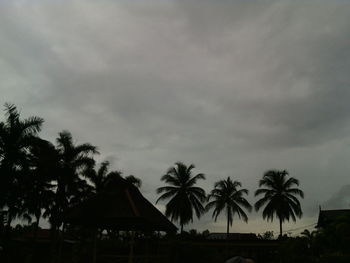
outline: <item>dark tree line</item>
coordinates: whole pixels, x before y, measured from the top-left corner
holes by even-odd
[[[78,203],[103,190],[107,179],[112,176],[122,176],[120,171],[109,171],[109,165],[108,161],[102,162],[98,168],[93,157],[99,154],[97,147],[88,143],[76,144],[70,132],[65,130],[59,133],[54,144],[39,137],[44,120],[35,116],[23,119],[15,105],[5,103],[5,119],[0,124],[0,206],[2,223],[7,225],[9,230],[14,219],[20,218],[31,222],[35,220],[34,224],[37,231],[41,218],[47,218],[53,230],[57,230],[62,226],[64,214],[67,208]],[[133,175],[125,177],[130,183],[140,187],[142,181]]]
[[[193,211],[198,218],[207,211],[213,210],[212,218],[216,221],[220,214],[225,213],[227,221],[227,237],[229,237],[229,227],[232,226],[234,215],[246,222],[248,218],[247,212],[251,212],[252,206],[245,197],[248,193],[248,189],[240,188],[243,185],[238,181],[234,181],[229,177],[214,184],[214,189],[207,196],[204,190],[196,185],[197,181],[205,179],[205,175],[201,173],[193,176],[193,169],[196,167],[192,164],[188,166],[181,162],[177,162],[174,166],[169,168],[166,174],[160,178],[167,185],[157,189],[157,193],[161,195],[157,201],[170,199],[166,205],[166,215],[173,221],[178,221],[183,232],[183,226],[193,221]],[[304,194],[298,187],[300,182],[292,177],[288,177],[288,171],[269,170],[265,173],[259,183],[259,189],[256,190],[255,196],[264,196],[255,203],[256,212],[263,207],[263,218],[273,222],[274,217],[277,217],[280,223],[280,236],[282,236],[282,222],[291,220],[295,221],[302,216],[301,205],[298,196],[303,198]]]

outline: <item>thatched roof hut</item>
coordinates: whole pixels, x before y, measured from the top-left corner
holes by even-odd
[[[119,176],[116,176],[109,179],[103,192],[99,193],[75,206],[69,208],[64,217],[64,222],[96,229],[98,228],[120,230],[143,231],[155,231],[176,232],[177,228],[155,207],[146,199],[143,196],[137,188],[126,180]],[[97,254],[96,249],[97,245],[96,240],[96,233],[95,231],[94,241],[93,258],[92,262],[96,263]],[[133,262],[133,241],[130,241],[129,263]]]
[[[175,232],[177,229],[169,220],[140,193],[139,189],[121,177],[114,177],[109,180],[104,191],[88,199],[77,205],[69,208],[65,216],[64,221],[68,223],[90,227],[94,227],[106,229],[145,231],[157,231]]]

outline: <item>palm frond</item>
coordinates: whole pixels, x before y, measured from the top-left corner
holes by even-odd
[[[191,186],[193,185],[200,179],[204,180],[205,179],[205,175],[201,173],[199,174],[198,174],[194,176],[187,182],[187,186]]]
[[[293,195],[298,195],[302,198],[304,198],[304,194],[302,190],[295,188],[290,188],[286,190],[287,193]]]
[[[168,199],[173,196],[176,195],[177,192],[174,190],[170,191],[168,191],[163,194],[156,200],[156,205],[159,201]]]
[[[270,201],[271,200],[267,197],[264,197],[262,198],[256,202],[254,206],[256,211],[260,210],[260,208],[266,204],[266,203]]]
[[[165,192],[172,191],[176,191],[180,188],[176,187],[170,186],[163,186],[165,187],[160,187],[156,189],[156,193],[159,194]]]
[[[99,154],[99,153],[96,146],[94,146],[88,143],[83,143],[85,144],[81,144],[74,147],[74,154],[77,155],[84,155],[95,154]]]
[[[42,124],[44,123],[44,119],[39,117],[33,116],[34,117],[30,117],[24,120],[21,125],[22,130],[24,135],[31,134],[36,134],[39,132],[40,132]]]

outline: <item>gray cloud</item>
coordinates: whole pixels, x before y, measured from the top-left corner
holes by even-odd
[[[316,216],[314,208],[323,203],[344,184],[348,184],[349,158],[349,70],[350,6],[342,1],[255,1],[216,1],[154,1],[149,3],[122,1],[12,1],[0,3],[0,80],[1,104],[7,101],[15,103],[22,109],[24,116],[39,115],[46,119],[43,136],[53,140],[61,129],[69,129],[80,143],[88,141],[99,146],[101,153],[100,160],[107,158],[112,161],[114,167],[128,174],[134,174],[144,179],[143,191],[152,202],[156,199],[155,190],[160,185],[159,178],[173,162],[180,160],[198,165],[198,172],[207,173],[207,180],[201,185],[209,191],[215,181],[229,175],[239,180],[253,193],[263,172],[271,168],[288,169],[292,176],[299,178],[306,195],[303,203],[306,216],[299,226]],[[250,225],[238,224],[237,229],[262,231],[270,226],[262,226],[258,215],[253,214]],[[214,225],[208,214],[205,219],[195,223],[195,227],[221,229],[222,221]]]
[[[323,204],[323,208],[325,209],[330,208],[341,208],[339,209],[349,208],[350,206],[350,185],[343,185],[345,186],[341,187],[339,191],[332,195],[333,196],[329,199]]]

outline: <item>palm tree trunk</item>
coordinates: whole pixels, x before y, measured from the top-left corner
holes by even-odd
[[[279,218],[280,232],[280,239],[282,236],[282,218]]]
[[[227,234],[226,238],[228,241],[229,237],[229,214],[227,214]]]
[[[8,215],[6,224],[5,229],[4,245],[8,251],[7,253],[4,253],[4,261],[7,262],[11,263],[11,252],[8,252],[12,250],[10,248],[11,238],[11,232],[12,232],[11,228],[11,224],[12,218],[11,219],[9,211],[7,211]]]
[[[39,226],[40,219],[40,215],[36,214],[35,215],[36,221],[34,227],[33,237],[32,244],[32,253],[28,255],[26,262],[34,262],[34,260],[37,250],[36,252],[37,248],[36,245],[37,241]]]
[[[183,223],[181,223],[181,234],[183,234]]]
[[[34,239],[33,243],[35,244],[37,240],[37,238],[39,227],[40,219],[40,215],[36,215],[36,220],[34,234]]]
[[[230,251],[229,240],[229,234],[230,218],[229,210],[227,207],[227,226],[226,241],[226,256],[228,256]]]
[[[55,259],[56,254],[55,256],[56,250],[56,227],[55,223],[52,223],[51,228],[50,234],[51,236],[51,249],[50,247],[51,253],[50,251],[51,259],[51,263],[55,263],[56,257]]]
[[[9,211],[6,213],[8,213],[7,222],[7,229],[11,229],[12,216],[11,216]]]
[[[11,238],[11,231],[12,233],[11,227],[12,217],[11,217],[9,212],[8,211],[7,226],[6,224],[5,235],[5,240],[8,242],[10,242]]]

